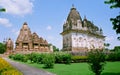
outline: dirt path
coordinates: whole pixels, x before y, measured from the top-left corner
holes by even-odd
[[[24,64],[22,64],[18,62],[13,61],[7,58],[4,58],[5,60],[9,62],[12,66],[16,68],[20,71],[25,75],[56,75],[54,74],[53,74],[49,72],[45,71],[32,67],[28,66]]]

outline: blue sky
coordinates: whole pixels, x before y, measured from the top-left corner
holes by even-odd
[[[120,41],[119,41],[116,39],[118,35],[117,36],[115,32],[112,28],[112,25],[109,19],[112,17],[114,17],[119,14],[119,9],[112,9],[112,11],[109,7],[109,5],[104,4],[104,0],[0,0],[0,7],[4,7],[6,8],[6,12],[4,13],[0,13],[0,42],[1,42],[5,39],[3,38],[8,38],[10,37],[15,42],[21,28],[24,22],[27,22],[29,27],[31,30],[31,32],[36,32],[39,36],[44,38],[45,39],[50,43],[51,43],[61,49],[62,47],[62,36],[59,34],[62,32],[62,28],[63,24],[67,17],[71,7],[73,3],[75,8],[76,6],[77,12],[78,10],[80,14],[83,20],[84,16],[86,16],[88,20],[92,21],[94,24],[103,29],[103,32],[106,37],[106,43],[110,43],[110,48],[113,48],[114,46],[118,46],[120,45]]]

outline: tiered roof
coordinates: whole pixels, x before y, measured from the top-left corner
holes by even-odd
[[[27,24],[26,22],[25,22],[22,27],[20,31],[20,35],[19,33],[17,40],[16,41],[16,43],[22,42],[25,43],[29,43],[29,42],[33,43],[37,43],[40,44],[38,43],[43,44],[48,44],[48,42],[41,37],[38,36],[37,33],[34,32],[33,35],[30,30],[30,29]]]

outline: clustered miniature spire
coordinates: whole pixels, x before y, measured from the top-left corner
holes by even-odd
[[[48,42],[41,37],[38,36],[37,33],[33,32],[35,33],[31,33],[30,29],[27,24],[26,22],[25,22],[22,27],[16,41],[16,50],[19,49],[25,48],[26,49],[27,48],[29,50],[33,50],[34,48],[35,47],[39,50],[41,46],[49,47],[48,46]],[[36,46],[37,46],[38,47],[36,47]]]

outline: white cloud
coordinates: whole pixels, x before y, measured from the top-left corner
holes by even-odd
[[[47,36],[48,40],[52,40],[53,42],[54,38],[53,36],[52,36]]]
[[[108,36],[107,38],[106,36],[106,41],[113,41],[115,38],[112,36]]]
[[[15,15],[18,15],[23,16],[27,14],[32,12],[33,5],[32,1],[28,0],[0,0],[0,6],[5,8],[7,13]]]
[[[11,32],[15,34],[17,37],[19,33],[19,30],[12,29]]]
[[[47,26],[46,30],[47,29],[48,30],[52,30],[52,27],[51,26]]]
[[[6,27],[11,27],[12,25],[9,21],[8,19],[4,18],[0,18],[0,24]]]

